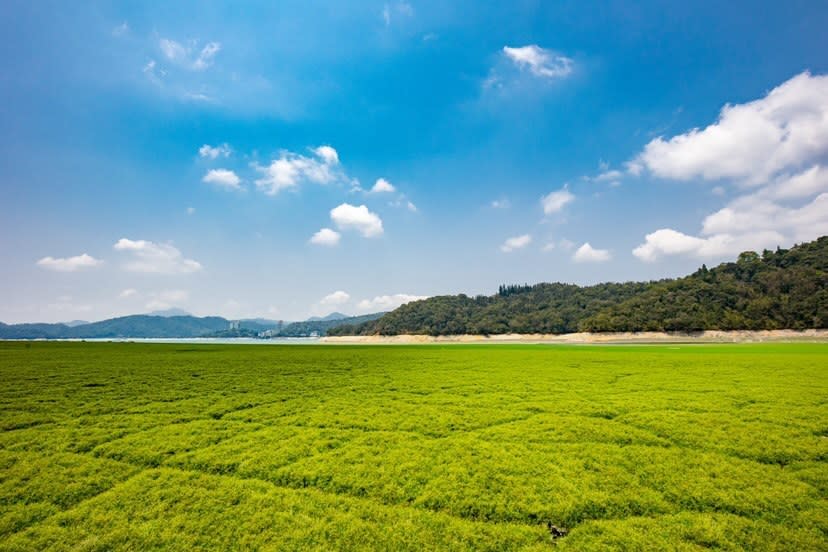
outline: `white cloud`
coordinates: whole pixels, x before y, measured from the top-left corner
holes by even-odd
[[[279,158],[274,160],[267,166],[261,166],[254,164],[254,168],[262,174],[262,178],[255,181],[257,187],[269,195],[276,195],[282,190],[298,187],[302,183],[330,184],[340,182],[353,183],[342,170],[337,152],[332,146],[321,146],[311,150],[313,156],[306,156],[286,151],[281,152]]]
[[[717,122],[703,129],[694,129],[666,140],[660,136],[647,144],[641,154],[634,160],[659,177],[680,180],[702,179],[707,180],[728,179],[747,186],[761,185],[780,172],[793,170],[825,159],[828,154],[828,75],[813,76],[806,72],[796,76],[770,91],[764,98],[743,104],[727,105],[722,109]]]
[[[404,294],[389,295],[377,296],[372,299],[364,299],[357,304],[357,309],[363,312],[372,312],[389,311],[407,303],[420,300],[427,299],[429,296],[421,296]]]
[[[828,168],[819,165],[815,165],[794,175],[783,174],[776,178],[766,187],[759,190],[754,196],[761,198],[780,200],[787,200],[805,198],[828,191]]]
[[[214,102],[215,100],[214,98],[206,94],[198,92],[190,92],[188,91],[183,93],[183,99],[192,101],[201,102]]]
[[[128,288],[123,290],[119,293],[119,298],[124,299],[137,295],[138,291],[136,289],[132,288]]]
[[[555,249],[556,245],[553,241],[549,241],[551,242],[547,242],[542,248],[542,252],[549,252]]]
[[[202,265],[194,260],[184,258],[180,251],[171,244],[161,244],[144,240],[133,240],[122,238],[114,246],[115,250],[131,254],[132,259],[121,266],[126,270],[132,272],[137,272],[167,274],[182,274],[195,272],[202,269]]]
[[[180,61],[186,58],[189,53],[189,48],[185,47],[176,41],[164,38],[159,39],[159,46],[163,54],[171,61]]]
[[[510,208],[511,204],[509,200],[504,198],[505,199],[493,200],[490,204],[490,206],[495,209],[505,209]]]
[[[66,258],[54,258],[50,256],[39,259],[36,264],[41,267],[50,270],[61,272],[74,272],[82,269],[93,268],[101,265],[104,262],[95,258],[85,253],[80,255]]]
[[[559,241],[559,246],[563,249],[568,251],[574,248],[575,244],[575,243],[570,240],[564,238]]]
[[[572,73],[573,67],[573,60],[569,58],[539,47],[535,44],[521,47],[514,47],[504,46],[503,51],[507,57],[522,69],[527,68],[533,74],[540,77],[551,78],[560,78],[565,77]]]
[[[389,206],[397,208],[404,208],[413,213],[418,213],[418,208],[412,201],[408,200],[405,194],[400,194],[398,198],[388,202]]]
[[[340,306],[346,303],[350,300],[350,295],[344,291],[338,290],[326,296],[318,302],[323,306]]]
[[[368,210],[365,205],[355,206],[345,203],[343,203],[330,211],[331,220],[342,230],[352,229],[356,230],[365,237],[376,237],[383,234],[383,226],[382,221],[378,215]]]
[[[159,47],[164,56],[171,62],[191,70],[200,71],[207,69],[213,62],[214,57],[221,49],[220,43],[216,42],[209,42],[204,47],[199,50],[195,48],[195,42],[191,42],[191,44],[186,46],[176,41],[170,39],[162,38],[159,41]]]
[[[224,169],[210,169],[202,179],[203,182],[217,185],[224,188],[236,190],[240,189],[241,180],[232,170]]]
[[[215,159],[221,156],[226,158],[229,157],[232,151],[228,143],[223,143],[216,146],[212,146],[205,144],[200,147],[198,151],[200,157],[204,158]]]
[[[527,234],[516,236],[517,237],[508,238],[501,246],[501,251],[506,252],[510,252],[514,250],[524,248],[530,244],[532,240],[531,236]]]
[[[330,165],[334,165],[339,163],[339,158],[338,153],[333,147],[326,145],[322,145],[312,150],[317,156],[324,160],[324,162]]]
[[[599,182],[610,181],[608,182],[616,181],[623,177],[623,173],[618,170],[608,170],[603,172],[594,178],[594,180]]]
[[[220,51],[221,47],[220,43],[216,42],[210,42],[203,47],[195,61],[194,61],[192,66],[194,70],[203,70],[207,68],[211,65],[216,54]]]
[[[193,207],[187,207],[186,212],[189,215],[193,215],[196,211],[197,210]]]
[[[322,228],[313,235],[310,240],[310,243],[317,245],[330,246],[335,246],[340,242],[341,234],[329,228]]]
[[[574,200],[575,196],[565,187],[559,190],[554,191],[541,198],[541,202],[544,213],[548,215],[558,212],[563,209],[563,207]]]
[[[649,171],[655,176],[668,179],[721,181],[737,186],[738,195],[702,221],[700,235],[694,236],[669,228],[663,228],[647,235],[644,242],[633,250],[634,255],[643,261],[653,261],[663,256],[682,255],[704,258],[732,256],[742,251],[785,246],[798,241],[807,241],[828,233],[828,76],[813,76],[803,73],[776,87],[760,100],[723,107],[717,122],[701,130],[695,129],[667,140],[660,138],[651,141],[631,163]],[[725,189],[718,184],[712,191],[716,195],[725,195]]]
[[[645,236],[645,243],[640,245],[633,250],[633,255],[645,262],[652,262],[663,256],[678,255],[690,255],[700,258],[711,258],[734,254],[747,250],[760,249],[764,246],[780,243],[784,239],[780,234],[766,231],[748,235],[736,236],[725,234],[721,234],[705,238],[700,238],[684,234],[671,229],[661,229]]]
[[[594,248],[587,242],[577,249],[572,259],[578,262],[604,262],[610,260],[611,256],[608,250]]]
[[[373,186],[370,191],[373,193],[393,193],[396,189],[389,181],[384,178],[378,178]]]

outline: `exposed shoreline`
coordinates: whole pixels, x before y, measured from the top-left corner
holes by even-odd
[[[639,332],[548,334],[504,334],[487,336],[479,335],[430,336],[422,335],[372,336],[330,336],[321,338],[319,342],[327,344],[419,344],[435,343],[448,344],[454,343],[509,344],[521,343],[530,344],[587,344],[664,343],[744,343],[767,342],[828,342],[828,330],[811,329],[802,331],[790,330],[732,331],[722,331],[716,330],[690,333],[676,332]]]

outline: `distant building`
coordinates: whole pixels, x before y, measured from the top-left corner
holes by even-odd
[[[240,328],[240,321],[230,321],[229,326],[229,330],[239,330]]]

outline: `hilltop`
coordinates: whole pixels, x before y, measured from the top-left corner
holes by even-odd
[[[342,325],[329,331],[328,335],[426,335],[561,334],[577,332],[610,332],[803,329],[828,327],[828,235],[814,241],[775,251],[743,252],[736,261],[709,268],[704,265],[694,273],[683,278],[644,282],[609,283],[587,286],[559,283],[542,283],[534,285],[503,285],[495,295],[471,297],[462,294],[435,297],[406,304],[378,319],[357,325]]]

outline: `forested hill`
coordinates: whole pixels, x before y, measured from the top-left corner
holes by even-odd
[[[791,329],[828,328],[828,236],[815,241],[799,245],[787,250],[742,253],[736,262],[724,263],[712,269],[703,266],[693,274],[679,279],[637,283],[603,284],[584,287],[561,283],[526,286],[502,286],[496,295],[472,297],[464,295],[436,297],[406,304],[376,320],[357,325],[345,325],[329,330],[329,335],[387,335],[410,334],[446,335],[467,334],[604,332],[617,331],[670,331]]]

